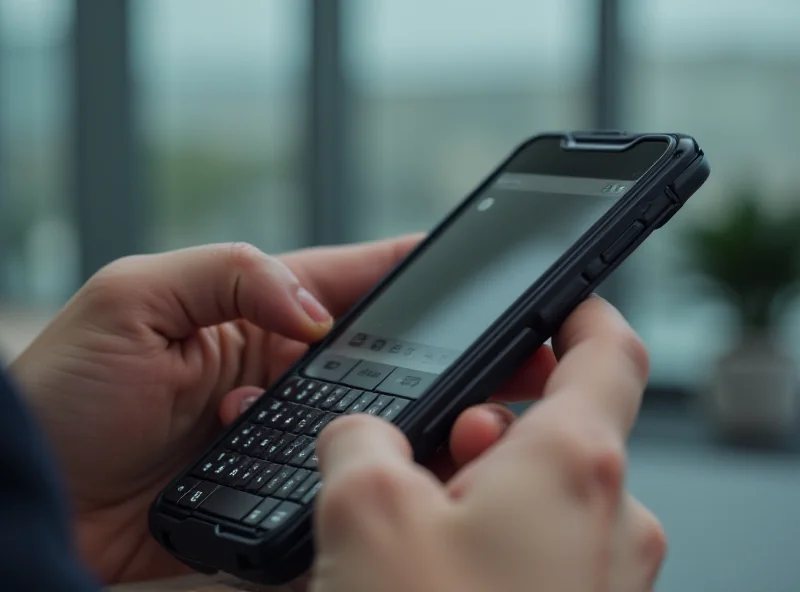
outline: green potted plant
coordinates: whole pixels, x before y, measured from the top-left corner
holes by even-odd
[[[710,222],[696,225],[689,230],[686,242],[694,270],[707,279],[716,297],[724,299],[733,306],[738,318],[739,339],[719,361],[710,383],[710,410],[719,428],[729,435],[748,436],[782,436],[792,431],[797,417],[798,393],[796,361],[779,346],[775,330],[794,298],[800,276],[800,209],[795,208],[790,211],[770,212],[754,190],[740,192],[727,202],[721,215]]]

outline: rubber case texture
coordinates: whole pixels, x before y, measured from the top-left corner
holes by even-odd
[[[622,150],[646,139],[668,139],[668,150],[624,197],[599,220],[431,386],[424,396],[407,407],[394,422],[409,438],[417,460],[423,461],[445,443],[454,420],[465,408],[484,401],[542,344],[554,334],[572,310],[606,279],[654,230],[664,225],[708,178],[711,168],[694,138],[681,134],[632,134],[606,130],[600,132],[555,132],[538,135],[522,143],[398,265],[343,317],[324,340],[314,345],[284,376],[296,374],[333,340],[416,258],[424,256],[426,250],[471,201],[473,197],[492,183],[510,161],[530,144],[544,138],[561,138],[565,145],[584,150]],[[282,585],[307,571],[313,563],[312,505],[305,507],[282,528],[263,536],[239,524],[208,518],[163,501],[163,491],[150,507],[149,524],[153,537],[180,561],[201,573],[225,572],[243,579],[267,585]],[[197,462],[227,438],[250,415],[246,413],[207,449]],[[169,485],[188,475],[194,462]]]

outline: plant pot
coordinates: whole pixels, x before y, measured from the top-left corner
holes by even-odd
[[[716,427],[724,436],[737,439],[780,439],[791,435],[796,428],[798,415],[798,373],[795,361],[764,334],[752,332],[718,362],[710,387],[710,411]]]

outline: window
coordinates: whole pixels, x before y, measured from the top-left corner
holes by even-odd
[[[241,0],[234,6],[209,0],[146,0],[132,4],[133,17],[141,138],[148,178],[153,223],[148,237],[151,249],[163,250],[201,243],[224,241],[247,241],[272,253],[297,246],[304,236],[304,203],[297,162],[302,150],[304,106],[301,89],[306,71],[308,5],[294,0]]]
[[[511,0],[465,5],[455,0],[365,0],[347,2],[344,29],[348,77],[353,101],[352,157],[357,205],[353,207],[358,240],[427,229],[468,192],[522,140],[546,129],[587,127],[591,120],[591,50],[594,40],[595,2],[588,0],[537,1]]]
[[[681,230],[698,219],[718,217],[726,206],[726,197],[744,185],[759,184],[761,198],[777,209],[798,202],[800,182],[796,138],[800,137],[800,118],[796,117],[796,107],[800,102],[800,38],[796,35],[800,6],[792,0],[770,1],[768,11],[763,3],[711,1],[696,3],[685,0],[655,0],[647,2],[628,1],[624,4],[623,23],[629,84],[624,109],[624,127],[641,130],[684,131],[695,136],[708,153],[713,175],[684,211],[676,216],[666,232],[657,233],[629,262],[631,279],[628,315],[653,352],[653,381],[678,382],[692,387],[702,380],[718,355],[731,345],[731,312],[715,302],[698,296],[685,272],[688,254],[681,250]],[[800,351],[800,334],[796,330],[790,340]]]
[[[0,301],[13,304],[47,308],[58,306],[75,288],[78,280],[77,241],[69,207],[68,144],[70,113],[70,85],[69,38],[72,4],[67,0],[6,0],[0,6],[0,212]]]

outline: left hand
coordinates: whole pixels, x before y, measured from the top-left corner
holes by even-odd
[[[214,245],[122,259],[101,270],[84,286],[10,368],[25,392],[57,455],[70,494],[80,552],[92,571],[105,583],[169,577],[188,571],[155,542],[147,528],[147,510],[158,492],[251,403],[306,350],[307,344],[321,339],[331,327],[331,317],[340,316],[397,263],[421,238],[415,236],[355,246],[309,249],[274,259],[247,245]],[[444,480],[496,442],[514,417],[504,406],[489,404],[467,410],[452,429],[450,447],[452,458],[436,458],[435,471]],[[551,349],[544,347],[505,390],[505,400],[537,398],[555,362]]]

